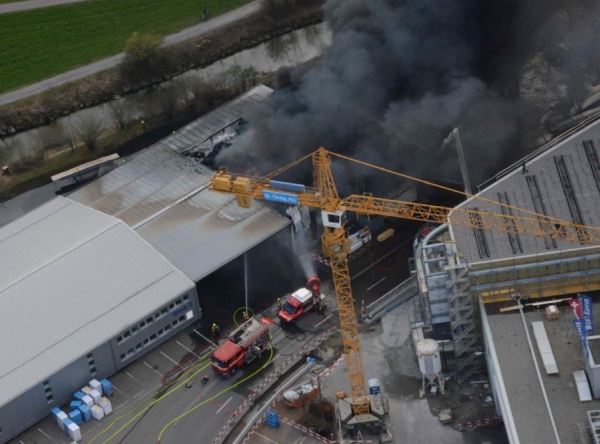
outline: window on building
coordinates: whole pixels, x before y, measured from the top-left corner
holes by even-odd
[[[172,302],[170,305],[169,303],[169,310],[173,310],[173,309],[175,306],[174,302],[173,304]]]
[[[177,325],[179,321],[176,319],[172,322],[173,327],[174,326],[175,326]]]
[[[175,302],[175,305],[178,306],[182,304],[182,300],[181,299],[177,299]]]
[[[156,334],[152,334],[150,337],[151,342],[152,341],[156,340],[157,336]]]
[[[96,376],[97,372],[97,370],[96,366],[90,366],[90,373],[92,377]]]
[[[153,321],[153,317],[148,317],[150,318],[146,319],[146,324],[148,324],[148,325],[152,323]]]
[[[123,336],[118,336],[117,339],[117,343],[121,343],[123,340]]]
[[[187,319],[185,319],[185,315],[183,315],[179,317],[178,320],[179,322],[183,322]]]
[[[164,328],[165,332],[169,331],[171,329],[171,325],[170,324],[166,324]]]
[[[184,295],[182,299],[184,300],[182,301],[186,301],[189,300],[189,296],[188,295]]]
[[[163,335],[164,331],[164,329],[162,328],[160,329],[159,329],[157,333],[159,337]]]
[[[47,400],[48,403],[52,403],[54,399],[52,389],[49,380],[45,380],[44,382],[43,380],[43,387],[45,392],[45,396]]]
[[[135,348],[136,348],[136,351],[138,351],[142,349],[142,343],[138,343]]]
[[[131,330],[133,334],[135,334],[139,331],[139,327],[137,326],[133,326]]]
[[[146,345],[149,343],[149,339],[147,338],[146,337],[143,341],[143,344]]]
[[[146,326],[146,322],[145,321],[141,321],[143,322],[140,322],[139,327],[140,325],[140,329],[142,329]]]
[[[126,353],[121,353],[120,356],[120,358],[122,361],[125,360],[126,356],[127,356]]]
[[[129,331],[128,331],[124,333],[123,336],[126,339],[130,337],[131,336],[131,332]]]
[[[161,310],[161,315],[164,315],[168,313],[168,307],[167,309],[166,307]]]

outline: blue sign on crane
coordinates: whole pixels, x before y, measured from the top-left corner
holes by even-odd
[[[290,205],[299,205],[299,201],[297,195],[285,193],[269,191],[267,190],[263,190],[263,198],[268,201],[278,202]]]

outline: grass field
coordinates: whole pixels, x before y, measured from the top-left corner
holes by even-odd
[[[203,8],[207,7],[212,17],[250,2],[250,0],[94,0],[87,2],[9,14],[0,14],[0,93],[36,82],[122,51],[124,42],[135,32],[145,34],[166,35],[198,23]]]

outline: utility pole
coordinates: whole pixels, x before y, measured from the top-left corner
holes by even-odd
[[[457,150],[459,163],[463,180],[465,191],[468,195],[473,195],[467,166],[462,144],[460,138],[459,132],[459,128],[455,128],[443,142],[442,148],[453,141],[455,141],[456,146]]]

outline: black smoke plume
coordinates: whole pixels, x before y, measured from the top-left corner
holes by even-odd
[[[461,180],[454,145],[441,149],[442,141],[454,127],[460,126],[473,180],[476,184],[497,168],[503,152],[518,132],[518,115],[514,101],[497,94],[480,75],[482,58],[487,57],[483,43],[482,1],[400,0],[328,0],[324,6],[326,21],[333,32],[332,44],[313,68],[281,70],[278,80],[287,86],[274,92],[270,104],[249,116],[250,129],[232,148],[223,151],[217,161],[235,171],[246,171],[250,166],[266,174],[322,146],[330,150],[415,176],[437,180]],[[334,172],[340,186],[344,181],[353,193],[364,188],[381,194],[390,184],[381,179],[381,174],[353,166],[336,164]]]

